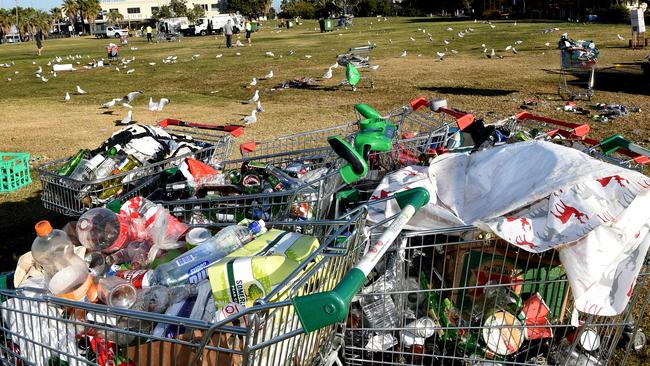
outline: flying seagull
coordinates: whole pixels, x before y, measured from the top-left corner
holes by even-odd
[[[155,112],[159,112],[162,111],[165,106],[169,103],[169,99],[165,98],[161,98],[157,103],[152,101],[154,100],[150,97],[149,103],[148,106],[149,111]]]

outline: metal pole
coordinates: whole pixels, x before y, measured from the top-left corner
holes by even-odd
[[[18,34],[19,42],[22,42],[22,40],[20,36],[19,25],[18,7],[18,0],[14,0],[16,1],[16,30]]]

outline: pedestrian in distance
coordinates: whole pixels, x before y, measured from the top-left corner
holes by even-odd
[[[38,56],[41,56],[43,48],[42,42],[43,38],[43,34],[41,30],[40,30],[35,34],[34,38],[36,43],[37,48],[37,52]]]
[[[224,26],[223,30],[226,40],[226,47],[228,48],[232,48],[232,41],[233,29],[232,20],[228,19],[226,24]]]
[[[153,43],[152,34],[152,27],[149,25],[148,24],[146,28],[147,38],[147,42],[149,43]]]
[[[245,28],[245,35],[248,45],[251,46],[251,39],[252,27],[251,22],[249,17],[245,18],[244,26]]]

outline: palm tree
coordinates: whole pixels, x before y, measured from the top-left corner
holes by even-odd
[[[72,27],[75,27],[76,20],[77,14],[80,11],[79,6],[77,0],[64,0],[62,6],[63,11],[66,15],[68,18]]]
[[[11,28],[14,23],[15,18],[14,16],[10,11],[6,9],[0,8],[0,35],[4,38],[8,35],[11,30]]]
[[[89,25],[89,33],[91,30],[91,26],[95,21],[97,17],[100,13],[102,9],[100,4],[98,0],[79,0],[82,5],[83,10],[86,15],[86,19]]]
[[[57,30],[60,34],[60,25],[58,24],[62,18],[62,12],[61,8],[57,7],[53,7],[55,8],[50,9],[50,15],[52,19],[52,24],[57,23]]]
[[[125,20],[124,19],[124,16],[116,9],[112,9],[107,15],[107,20],[109,23],[113,23],[115,25],[119,25],[121,21]]]

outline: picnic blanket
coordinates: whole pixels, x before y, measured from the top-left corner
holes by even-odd
[[[558,250],[560,259],[567,272],[578,310],[589,314],[610,316],[620,314],[627,304],[650,244],[650,179],[643,174],[595,159],[578,150],[543,141],[531,141],[501,146],[471,154],[460,153],[442,155],[432,161],[429,167],[415,166],[404,168],[384,178],[373,194],[370,200],[386,197],[397,191],[423,186],[430,192],[431,201],[414,216],[405,228],[415,230],[470,225],[493,232],[511,244],[530,252],[539,253],[552,249]],[[398,212],[399,208],[393,200],[370,206],[369,221],[377,222]]]

